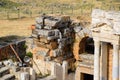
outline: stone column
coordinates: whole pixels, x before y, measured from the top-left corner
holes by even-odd
[[[51,64],[51,76],[56,76],[56,64],[57,63],[53,62]]]
[[[29,80],[29,73],[27,72],[21,72],[20,76],[20,80]]]
[[[107,48],[107,43],[103,42],[101,44],[101,51],[100,64],[100,80],[107,80],[107,53],[108,55]]]
[[[98,40],[94,40],[95,51],[94,52],[94,80],[100,80],[100,41]]]
[[[62,68],[63,66],[63,80],[67,80],[68,76],[68,62],[67,61],[63,61]]]
[[[33,68],[30,68],[30,73],[29,71],[30,76],[30,80],[36,80],[36,74]]]
[[[113,44],[113,60],[112,73],[112,80],[119,80],[119,46],[115,44]]]

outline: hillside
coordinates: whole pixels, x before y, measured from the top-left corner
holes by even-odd
[[[120,10],[120,4],[120,0],[116,0],[119,1],[119,2],[113,1],[115,2],[110,2],[110,0],[77,0],[0,0],[0,31],[1,29],[0,36],[18,35],[21,36],[27,36],[27,37],[31,35],[31,30],[29,28],[31,25],[35,23],[35,18],[40,15],[44,13],[48,14],[52,14],[56,15],[57,14],[66,15],[70,15],[72,18],[79,19],[80,22],[84,24],[83,22],[88,22],[88,24],[91,20],[90,16],[91,14],[92,9],[97,8],[108,10],[109,10],[111,6],[117,8],[114,10]]]
[[[20,4],[9,0],[0,0],[0,8],[7,8],[8,9],[13,7],[13,6],[17,7],[21,5]]]

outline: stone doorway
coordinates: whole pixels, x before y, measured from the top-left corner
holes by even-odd
[[[82,73],[82,79],[80,80],[93,80],[93,75],[84,73]]]

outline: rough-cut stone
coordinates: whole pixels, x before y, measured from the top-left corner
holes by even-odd
[[[119,27],[120,23],[119,24],[120,20],[120,12],[112,11],[107,11],[109,12],[97,9],[94,9],[92,13],[92,27],[98,27],[98,24],[103,24],[103,23],[112,27],[114,32],[114,34],[120,34],[120,25]]]
[[[30,80],[36,80],[36,75],[35,71],[31,68],[30,69]]]
[[[29,77],[29,73],[27,72],[22,72],[20,75],[20,80],[29,80],[30,78]]]
[[[98,9],[94,9],[92,12],[92,18],[98,18],[105,17],[105,11]]]
[[[15,76],[12,74],[8,74],[4,76],[0,79],[1,80],[15,80]]]
[[[82,27],[80,25],[79,27],[75,27],[74,30],[76,33],[81,31],[82,29]]]
[[[116,33],[116,34],[120,34],[120,22],[114,22],[113,30],[114,29]]]
[[[62,68],[63,66],[63,80],[67,80],[68,74],[68,62],[67,61],[63,61]]]
[[[9,67],[12,69],[10,70],[11,72],[12,73],[20,71],[20,67],[14,66]]]
[[[9,68],[7,67],[3,67],[1,68],[0,69],[0,77],[1,77],[9,73]]]

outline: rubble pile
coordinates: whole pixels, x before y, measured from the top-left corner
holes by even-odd
[[[40,59],[43,60],[48,61],[53,60],[57,62],[62,63],[62,61],[70,58],[73,57],[72,50],[72,48],[74,40],[74,31],[72,25],[71,26],[72,21],[69,16],[56,17],[43,15],[43,16],[36,19],[36,22],[35,29],[32,30],[32,35],[35,46],[36,44],[36,49],[34,53],[35,53],[35,57]]]
[[[13,62],[13,60],[11,59],[7,60],[0,61],[0,80],[36,80],[36,75],[34,70],[30,67],[22,67],[18,64],[20,64],[20,62]]]

